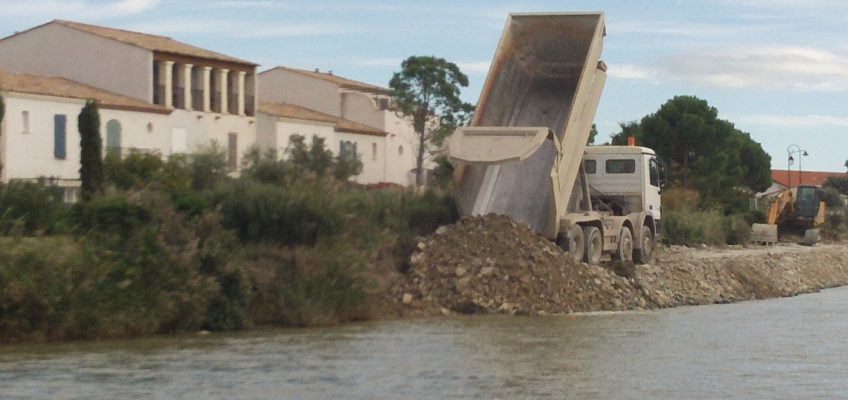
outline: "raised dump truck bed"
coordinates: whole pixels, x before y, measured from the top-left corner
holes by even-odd
[[[460,212],[464,215],[483,215],[491,213],[507,215],[552,239],[559,233],[560,220],[569,211],[581,211],[586,206],[579,201],[581,194],[573,192],[583,154],[605,79],[605,66],[599,61],[605,30],[603,13],[513,14],[509,16],[480,98],[471,129],[459,129],[449,141],[450,154],[458,163],[456,188]],[[485,130],[478,127],[532,127],[512,130],[498,129]]]

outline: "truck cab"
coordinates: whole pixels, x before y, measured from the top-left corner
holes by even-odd
[[[660,192],[664,182],[661,165],[652,149],[634,146],[588,146],[585,152],[583,164],[592,199],[593,210],[608,211],[614,215],[623,216],[644,210],[655,222],[661,220]]]

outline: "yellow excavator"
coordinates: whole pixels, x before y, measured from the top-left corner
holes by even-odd
[[[771,244],[778,242],[778,231],[796,230],[804,229],[804,244],[811,245],[819,241],[819,227],[825,223],[826,207],[823,197],[823,191],[819,186],[801,185],[795,188],[786,189],[777,195],[766,210],[766,224],[753,224],[752,243]]]

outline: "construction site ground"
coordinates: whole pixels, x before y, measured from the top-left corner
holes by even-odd
[[[495,313],[540,315],[578,312],[634,310],[730,302],[795,295],[848,284],[848,243],[820,243],[814,246],[785,243],[769,246],[732,246],[727,248],[658,246],[654,263],[648,265],[614,264],[591,265],[575,262],[554,243],[506,217],[491,216],[464,218],[454,225],[440,227],[433,235],[421,239],[410,258],[408,270],[398,276],[391,288],[392,307],[402,316],[453,314],[484,314]]]

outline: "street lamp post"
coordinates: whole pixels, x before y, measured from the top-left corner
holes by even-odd
[[[799,171],[798,178],[798,185],[800,186],[802,182],[802,176],[801,161],[802,157],[808,156],[809,153],[796,144],[792,144],[787,147],[788,159],[788,166],[787,170],[788,178],[788,185],[791,190],[791,166],[794,160],[793,154],[798,154],[798,162],[799,166],[798,171]]]

